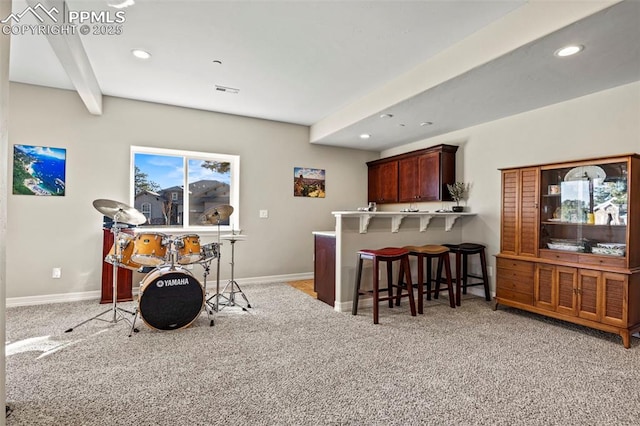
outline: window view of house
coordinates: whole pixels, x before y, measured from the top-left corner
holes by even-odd
[[[212,155],[201,154],[202,158],[193,158],[176,151],[176,155],[167,155],[163,153],[145,152],[133,152],[134,185],[134,207],[147,216],[147,222],[141,226],[160,227],[217,226],[218,224],[203,221],[204,213],[219,206],[232,204],[232,175],[233,163]],[[230,218],[220,222],[220,225],[230,225]]]

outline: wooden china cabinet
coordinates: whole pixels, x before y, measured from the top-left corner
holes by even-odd
[[[625,348],[630,348],[630,335],[640,330],[640,193],[640,155],[631,154],[619,156],[515,168],[502,169],[501,249],[497,257],[497,274],[495,308],[499,305],[509,306],[620,335]]]
[[[442,144],[428,148],[368,162],[368,201],[380,204],[405,202],[450,201],[451,197],[445,185],[455,183],[455,155],[458,147]]]

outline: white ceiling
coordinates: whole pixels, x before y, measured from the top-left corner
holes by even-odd
[[[306,125],[331,121],[358,102],[421,66],[493,25],[504,23],[529,5],[523,0],[481,1],[250,1],[136,0],[134,5],[123,9],[126,18],[120,35],[86,35],[80,37],[101,94]],[[640,1],[628,0],[516,48],[503,55],[418,92],[408,98],[382,107],[377,105],[368,113],[324,131],[311,142],[372,150],[385,149],[635,81],[640,80]],[[10,75],[11,81],[75,90],[78,78],[69,76],[44,35],[12,35]],[[118,11],[107,4],[116,0],[67,0],[68,10]],[[579,42],[587,47],[575,58],[558,60],[551,53],[566,42]],[[131,49],[142,48],[153,54],[146,62],[132,57]],[[24,0],[14,0],[13,13],[20,13],[28,6]],[[238,94],[215,91],[214,85],[238,88]],[[380,120],[381,111],[395,114],[392,119]],[[368,132],[374,136],[365,142],[357,135]],[[418,126],[422,121],[432,121],[432,126]],[[55,0],[42,0],[43,4],[55,4]]]

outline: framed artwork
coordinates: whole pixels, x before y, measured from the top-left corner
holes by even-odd
[[[294,196],[318,198],[325,198],[325,170],[323,169],[304,168],[300,167],[294,167]]]
[[[13,168],[13,194],[45,196],[64,196],[66,184],[65,176],[66,166],[66,149],[49,147],[22,145],[14,145]]]

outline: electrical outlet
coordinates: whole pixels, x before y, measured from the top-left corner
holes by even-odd
[[[262,218],[268,218],[268,210],[260,210],[259,213],[259,217]]]
[[[52,278],[57,279],[61,278],[61,268],[57,267],[54,267],[52,270]]]
[[[493,275],[493,268],[492,266],[488,266],[487,269],[487,275],[490,277],[494,276]]]

